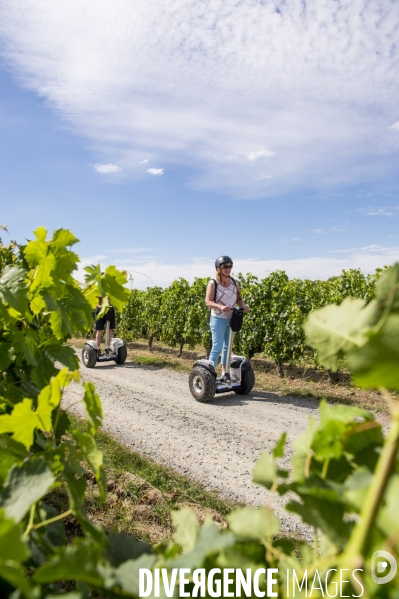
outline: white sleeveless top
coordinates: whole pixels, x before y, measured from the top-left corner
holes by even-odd
[[[216,302],[232,308],[236,305],[237,297],[237,288],[235,282],[231,281],[229,286],[225,287],[220,284],[217,285],[217,289],[215,301]],[[220,310],[211,309],[211,314],[217,317],[230,319],[231,315],[226,314]]]

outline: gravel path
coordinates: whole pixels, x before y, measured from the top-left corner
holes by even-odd
[[[188,375],[169,370],[126,362],[123,366],[117,366],[112,363],[98,364],[91,370],[82,368],[83,379],[94,382],[102,402],[104,414],[104,428],[126,445],[203,483],[207,488],[220,490],[224,496],[257,506],[267,502],[267,491],[251,482],[253,466],[263,449],[271,450],[283,431],[287,431],[290,443],[306,429],[309,415],[318,416],[318,401],[279,396],[274,393],[252,391],[251,395],[243,396],[230,393],[217,396],[211,403],[203,404],[193,400],[188,387]],[[296,517],[283,511],[283,500],[277,496],[272,503],[276,513],[282,520],[282,530],[308,536],[308,532]],[[77,401],[81,395],[81,386],[73,383],[65,394],[64,405],[81,414],[83,410]],[[289,443],[286,457],[282,462],[288,463],[292,451]]]

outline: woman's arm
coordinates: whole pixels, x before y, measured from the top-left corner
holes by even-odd
[[[208,284],[206,293],[205,302],[207,307],[212,309],[219,310],[226,313],[227,314],[229,314],[231,310],[230,307],[217,303],[213,300],[215,292],[215,288],[212,279]]]
[[[237,300],[236,302],[239,307],[244,309],[244,312],[248,312],[249,310],[249,309],[248,305],[246,305],[241,296],[240,290],[238,284],[237,285]]]

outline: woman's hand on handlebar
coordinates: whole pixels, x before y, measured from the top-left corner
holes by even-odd
[[[249,312],[249,307],[245,304],[241,305],[243,306],[239,306],[239,308],[235,308],[238,310],[247,313],[245,312]]]

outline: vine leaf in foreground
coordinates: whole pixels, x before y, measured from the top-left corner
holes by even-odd
[[[399,269],[397,264],[385,272],[376,284],[376,298],[367,305],[365,301],[348,298],[340,306],[331,305],[310,314],[305,325],[305,329],[308,343],[318,350],[318,361],[325,367],[334,369],[338,368],[338,361],[345,357],[346,363],[359,386],[377,388],[383,387],[399,390]]]

